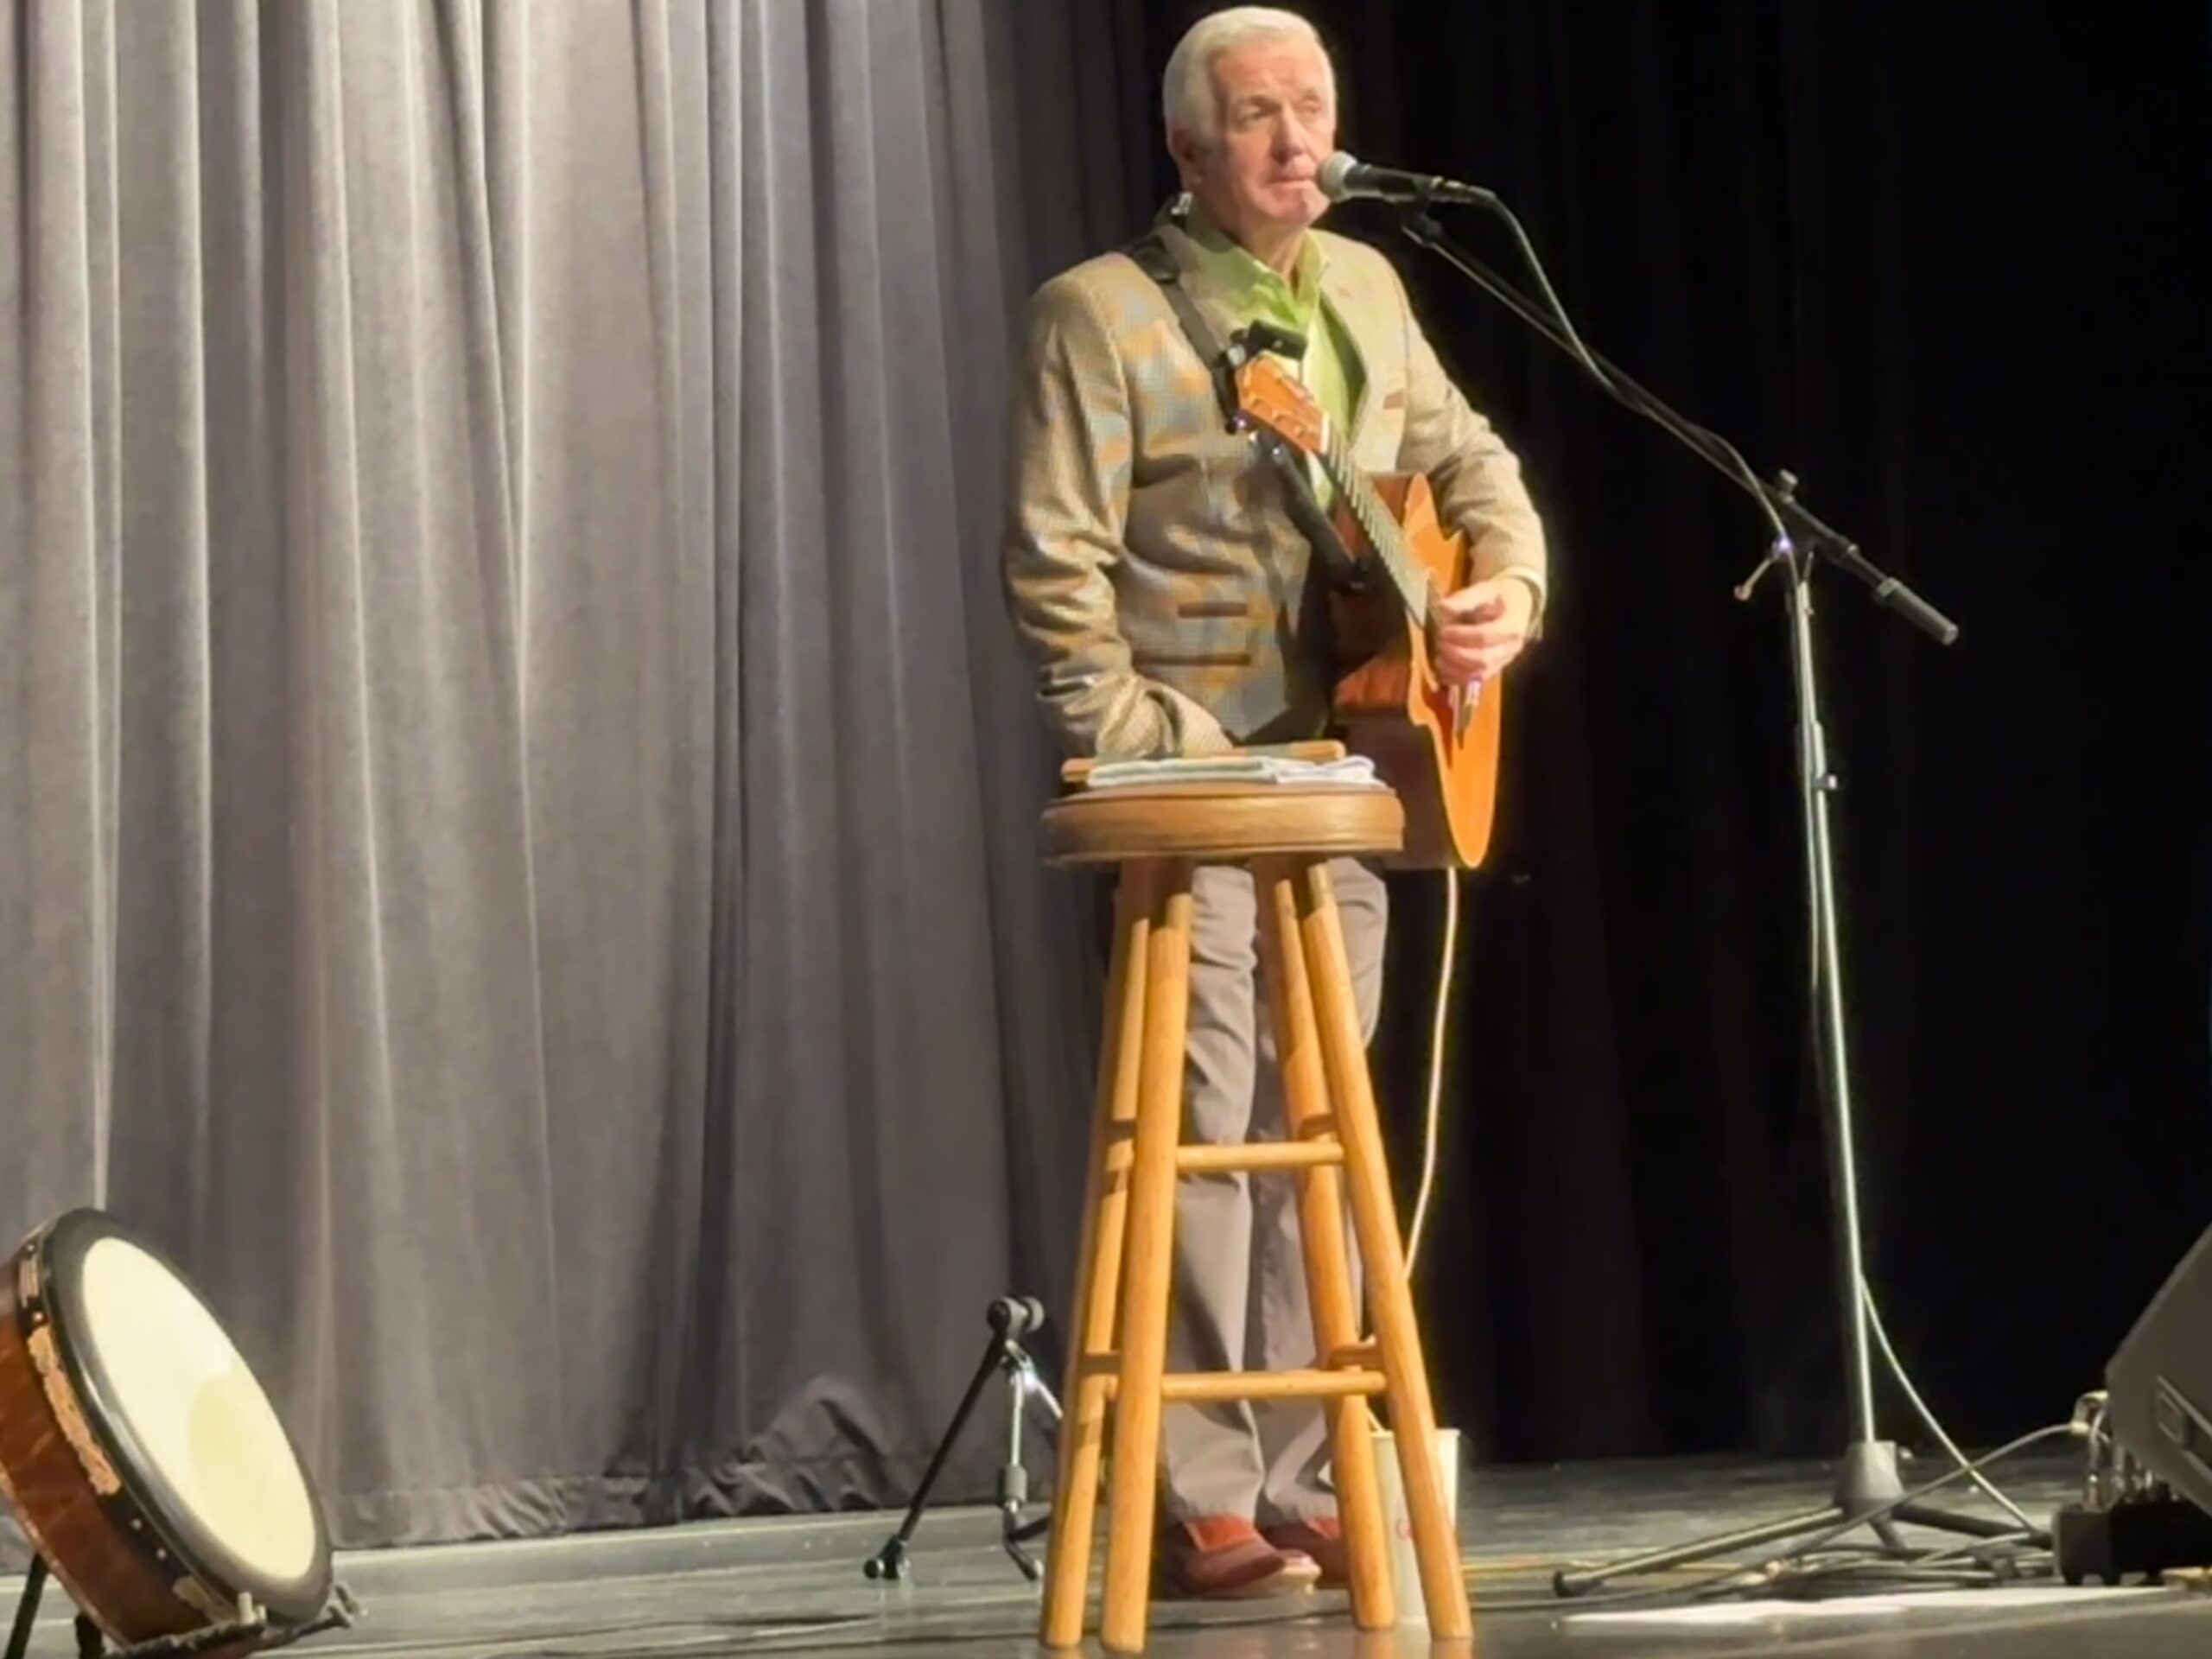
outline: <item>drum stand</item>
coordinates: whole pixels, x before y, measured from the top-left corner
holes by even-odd
[[[48,1571],[43,1556],[34,1554],[25,1578],[5,1654],[5,1659],[24,1659]]]
[[[242,1595],[234,1619],[177,1636],[165,1637],[118,1649],[108,1649],[104,1633],[80,1611],[74,1624],[78,1659],[162,1659],[200,1653],[245,1641],[258,1652],[280,1649],[314,1633],[352,1624],[360,1609],[343,1585],[336,1587],[329,1610],[307,1624],[280,1628],[271,1634],[267,1612]],[[3,1659],[25,1659],[49,1571],[43,1555],[34,1555],[20,1597]]]
[[[5,1659],[25,1659],[50,1569],[42,1555],[34,1554],[24,1580],[5,1653]],[[79,1611],[75,1619],[76,1648],[80,1659],[102,1659],[106,1651],[104,1635],[87,1616]]]
[[[1062,1408],[1017,1338],[1045,1324],[1044,1309],[1034,1298],[1000,1298],[993,1301],[986,1315],[992,1334],[971,1381],[933,1455],[899,1528],[879,1553],[864,1564],[868,1579],[897,1580],[906,1577],[907,1547],[952,1445],[971,1414],[994,1368],[1006,1372],[1011,1387],[1007,1461],[999,1473],[997,1490],[1003,1546],[1026,1578],[1034,1583],[1041,1578],[1041,1567],[1021,1546],[1049,1529],[1049,1517],[1023,1526],[1019,1513],[1027,1500],[1027,1472],[1023,1462],[1023,1431],[1027,1402],[1033,1396],[1058,1428]]]

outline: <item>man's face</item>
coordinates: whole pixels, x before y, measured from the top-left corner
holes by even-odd
[[[1241,241],[1294,234],[1318,220],[1329,204],[1315,182],[1320,164],[1334,149],[1336,114],[1327,61],[1315,43],[1293,37],[1245,45],[1224,53],[1213,61],[1213,77],[1217,103],[1220,136],[1210,148],[1191,135],[1178,135],[1175,152],[1189,188],[1223,228]]]

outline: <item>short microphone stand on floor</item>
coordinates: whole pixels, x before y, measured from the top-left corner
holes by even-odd
[[[2021,1539],[2024,1529],[2012,1522],[1955,1514],[1906,1498],[1895,1443],[1877,1439],[1869,1327],[1844,1029],[1844,1000],[1838,946],[1828,804],[1839,784],[1829,764],[1815,672],[1811,577],[1821,556],[1866,583],[1878,602],[1896,610],[1943,645],[1957,638],[1957,626],[1901,582],[1872,565],[1854,543],[1821,521],[1796,499],[1797,479],[1783,471],[1770,486],[1759,480],[1732,445],[1674,412],[1586,347],[1552,296],[1556,321],[1448,241],[1424,200],[1402,212],[1399,227],[1413,240],[1439,255],[1583,365],[1614,397],[1649,418],[1755,498],[1773,531],[1767,554],[1734,594],[1746,601],[1769,569],[1780,573],[1793,669],[1798,768],[1815,986],[1818,1071],[1832,1163],[1853,1439],[1843,1454],[1828,1506],[1817,1510],[1677,1548],[1643,1554],[1593,1572],[1556,1574],[1554,1588],[1561,1596],[1580,1595],[1615,1577],[1662,1570],[1807,1537],[1823,1543],[1863,1523],[1875,1534],[1883,1553],[1902,1560],[1915,1556],[1895,1529],[1900,1522],[1985,1541]],[[1486,191],[1483,203],[1508,221],[1548,297],[1551,291],[1516,220]],[[1786,1548],[1748,1565],[1747,1571],[1789,1559]]]
[[[1049,1529],[1049,1517],[1023,1525],[1019,1516],[1028,1497],[1027,1471],[1024,1463],[1024,1430],[1027,1404],[1033,1397],[1057,1428],[1062,1419],[1061,1407],[1018,1338],[1042,1326],[1046,1319],[1041,1303],[1033,1298],[1001,1297],[991,1302],[986,1317],[992,1333],[969,1383],[935,1451],[899,1529],[862,1568],[868,1579],[898,1580],[906,1576],[907,1549],[930,1494],[956,1441],[995,1368],[1007,1374],[1010,1389],[1007,1462],[1000,1470],[996,1489],[1003,1546],[1025,1578],[1034,1583],[1041,1578],[1041,1567],[1022,1546]]]

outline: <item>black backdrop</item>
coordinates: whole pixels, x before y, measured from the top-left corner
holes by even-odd
[[[1484,182],[1517,212],[1585,336],[1658,395],[1737,441],[1757,469],[1799,473],[1808,503],[1961,624],[1946,650],[1824,570],[1817,622],[1839,796],[1834,809],[1870,1275],[1904,1360],[1955,1434],[1986,1442],[2062,1416],[2212,1211],[2206,748],[2203,255],[2211,54],[2201,5],[2103,11],[1832,3],[1443,6],[1313,3],[1340,67],[1341,143],[1363,157]],[[1470,888],[1455,975],[1442,1175],[1421,1284],[1444,1413],[1493,1458],[1743,1448],[1821,1453],[1847,1437],[1827,1174],[1809,1064],[1803,868],[1781,589],[1732,596],[1764,547],[1752,505],[1663,434],[1610,402],[1555,350],[1360,203],[1331,222],[1394,249],[1446,359],[1522,451],[1555,534],[1555,623],[1520,678],[1498,850]],[[1434,881],[1401,880],[1381,1066],[1402,1187],[1411,1195],[1441,905]],[[1124,89],[1157,111],[1156,67],[1201,4],[1156,0],[1126,13],[1144,77]],[[1466,212],[1452,229],[1496,270],[1522,275],[1503,229]],[[1893,1390],[1884,1390],[1884,1430],[1925,1444]]]

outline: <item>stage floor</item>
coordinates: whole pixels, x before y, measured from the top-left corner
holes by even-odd
[[[906,1581],[871,1583],[861,1568],[897,1526],[895,1514],[751,1520],[543,1541],[384,1551],[341,1556],[340,1574],[364,1609],[355,1627],[306,1638],[294,1652],[344,1659],[347,1656],[710,1656],[779,1649],[863,1649],[1033,1656],[1037,1593],[1001,1548],[995,1511],[932,1510],[923,1520]],[[1683,1575],[1618,1583],[1636,1601],[1558,1600],[1549,1588],[1554,1569],[1716,1535],[1823,1503],[1827,1473],[1816,1465],[1672,1461],[1475,1471],[1462,1482],[1462,1542],[1477,1606],[1477,1649],[1488,1659],[1669,1659],[1805,1653],[1904,1659],[1938,1654],[1992,1659],[2201,1656],[2212,1651],[2212,1593],[2182,1586],[2071,1589],[2046,1579],[1993,1589],[1850,1591],[1821,1601],[1733,1599],[1682,1605]],[[1307,1593],[1293,1599],[1209,1605],[1154,1604],[1151,1650],[1226,1659],[1427,1653],[1430,1644],[1417,1627],[1363,1638],[1351,1629],[1342,1593]],[[2040,1522],[2073,1494],[2079,1462],[2069,1453],[1999,1469],[1999,1484]],[[73,1654],[69,1605],[54,1596],[34,1635],[35,1655]],[[1958,1501],[1956,1509],[1994,1515],[1985,1501]]]

